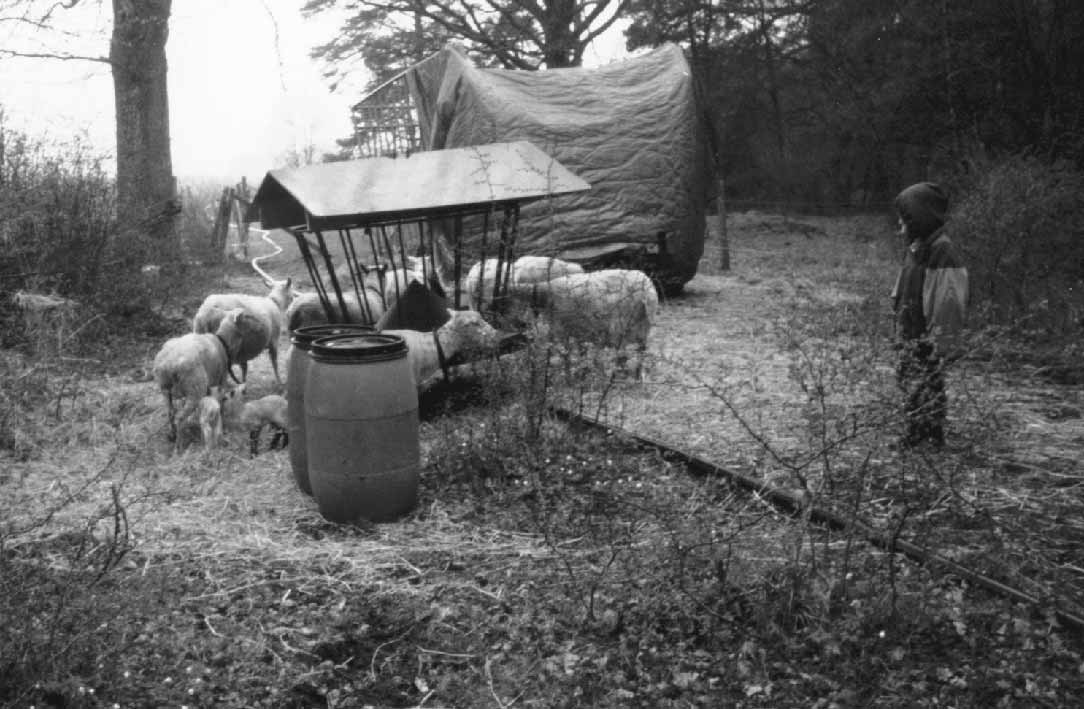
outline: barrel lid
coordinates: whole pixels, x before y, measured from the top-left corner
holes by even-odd
[[[375,329],[370,325],[335,323],[326,323],[299,327],[291,332],[291,343],[306,350],[314,340],[329,336],[374,333]]]
[[[403,355],[407,352],[406,342],[401,336],[371,332],[333,335],[319,338],[311,342],[310,351],[313,357],[324,360],[358,360],[381,359]]]

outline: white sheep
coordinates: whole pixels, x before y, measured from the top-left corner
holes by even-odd
[[[347,322],[355,324],[373,324],[385,313],[381,292],[367,285],[360,300],[352,290],[344,291],[343,296],[347,309]],[[317,294],[311,292],[299,295],[293,299],[286,311],[285,317],[287,326],[290,332],[304,326],[329,323],[328,317]],[[333,292],[329,294],[336,319],[341,317],[340,306]]]
[[[511,273],[508,277],[509,287],[519,286],[548,281],[561,276],[583,273],[584,269],[579,264],[551,257],[530,255],[518,257],[511,265]],[[463,282],[463,291],[467,296],[469,308],[479,311],[491,304],[497,272],[498,261],[494,258],[484,260],[485,267],[483,276],[482,261],[475,263],[468,272]],[[501,263],[502,279],[509,265]]]
[[[442,370],[441,353],[446,361],[456,356],[468,360],[481,354],[497,352],[500,338],[498,331],[485,321],[479,313],[469,310],[449,310],[450,320],[433,332],[425,333],[413,330],[384,330],[381,334],[398,335],[404,339],[408,348],[408,356],[419,390],[423,388],[431,377]]]
[[[246,432],[249,436],[251,457],[258,454],[260,436],[265,426],[270,426],[274,432],[269,448],[285,447],[288,443],[287,422],[287,399],[281,395],[273,394],[249,401],[244,400],[246,385],[242,383],[233,388],[222,404],[222,418],[227,429]]]
[[[565,338],[574,343],[593,343],[600,346],[620,350],[632,346],[640,353],[634,368],[637,377],[642,376],[642,355],[646,351],[649,333],[659,311],[659,299],[654,284],[646,274],[639,270],[609,269],[593,272],[567,275],[544,282],[511,287],[510,294],[513,299],[529,303],[554,338]]]
[[[243,344],[235,359],[241,368],[242,380],[247,379],[248,362],[267,349],[277,384],[281,387],[282,383],[277,366],[278,346],[284,323],[284,314],[293,299],[292,282],[289,278],[284,281],[273,282],[268,296],[256,296],[245,294],[212,294],[205,298],[193,320],[193,333],[213,332],[226,311],[236,308],[242,308],[254,318],[244,319]]]
[[[185,423],[199,407],[201,399],[210,393],[212,387],[221,386],[242,345],[242,328],[249,317],[243,309],[237,308],[226,312],[214,333],[190,333],[167,340],[156,355],[153,364],[153,374],[167,405],[171,440],[175,441],[177,450],[182,446],[177,432],[178,422]],[[177,395],[186,401],[179,414],[175,410],[174,399]]]
[[[249,434],[250,440],[250,456],[258,455],[260,434],[265,426],[270,426],[274,432],[269,446],[271,450],[288,445],[287,420],[287,401],[282,395],[270,394],[258,399],[244,402],[239,418],[240,424]]]

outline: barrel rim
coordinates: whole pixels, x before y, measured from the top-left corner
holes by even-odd
[[[352,335],[368,333],[376,333],[375,328],[369,325],[346,323],[320,323],[322,324],[307,325],[294,329],[291,333],[291,343],[304,349],[308,349],[312,342],[323,337],[338,335]]]
[[[335,335],[316,339],[309,344],[309,351],[313,358],[324,362],[359,361],[377,361],[405,357],[407,353],[407,345],[403,336],[373,332]]]

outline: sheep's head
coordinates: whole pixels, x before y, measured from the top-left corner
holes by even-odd
[[[497,330],[482,318],[478,311],[467,310],[451,311],[451,318],[439,329],[447,356],[458,354],[468,355],[472,353],[494,352],[499,345],[500,336]]]
[[[295,292],[292,288],[292,279],[288,278],[283,281],[276,281],[269,284],[271,289],[268,297],[277,304],[281,312],[285,312],[290,303],[295,296]]]
[[[244,319],[255,319],[242,308],[235,308],[225,312],[216,330],[216,334],[224,344],[231,361],[239,352],[242,344]]]
[[[221,385],[211,386],[209,395],[217,399],[221,404],[225,405],[232,401],[243,400],[246,386],[244,382],[232,384],[225,383]]]

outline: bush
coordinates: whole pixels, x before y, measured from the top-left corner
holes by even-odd
[[[3,246],[5,280],[0,288],[9,293],[21,288],[79,298],[98,292],[99,280],[115,226],[114,218],[115,198],[113,178],[104,171],[103,156],[94,154],[86,144],[77,139],[67,144],[50,146],[0,127],[0,226],[0,242]]]
[[[982,159],[973,162],[973,175],[951,217],[955,234],[971,271],[972,299],[988,322],[975,324],[1008,325],[1025,320],[1026,330],[1058,334],[1077,327],[1084,310],[1084,174],[1063,163],[1048,163],[1028,155],[1016,155],[997,161]]]

